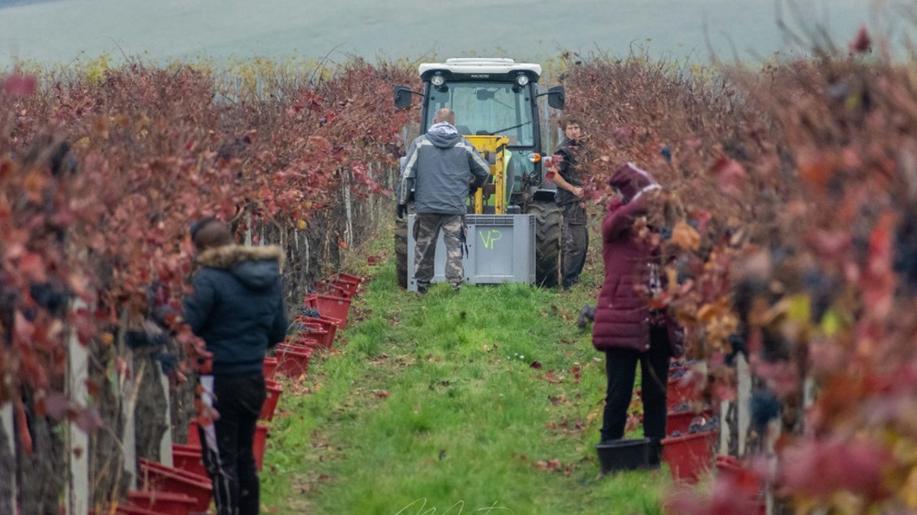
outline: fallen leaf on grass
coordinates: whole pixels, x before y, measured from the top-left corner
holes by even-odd
[[[552,471],[557,470],[561,467],[561,462],[555,458],[551,460],[538,460],[535,464],[536,468],[540,470]]]
[[[382,398],[382,399],[386,398],[390,396],[390,392],[386,390],[372,390],[372,393],[378,398]]]
[[[577,435],[582,433],[587,427],[586,423],[581,419],[574,420],[566,419],[566,418],[556,422],[549,422],[545,424],[545,428],[552,432],[567,435]]]
[[[571,372],[574,378],[575,382],[579,383],[582,375],[582,369],[581,365],[577,362],[576,361],[571,368]]]
[[[560,472],[569,477],[573,471],[573,465],[563,465],[558,459],[552,459],[550,460],[539,460],[535,462],[535,467],[543,471],[556,472]]]
[[[563,382],[564,378],[563,375],[557,376],[553,371],[549,371],[544,374],[542,378],[546,381],[553,384],[557,384]]]
[[[625,430],[626,433],[636,430],[640,426],[642,422],[642,417],[638,415],[630,415],[627,420]]]
[[[556,406],[558,405],[565,404],[569,401],[568,400],[564,394],[560,394],[560,395],[553,396],[549,396],[549,399],[552,404]]]

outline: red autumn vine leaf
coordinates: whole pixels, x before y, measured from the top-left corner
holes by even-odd
[[[855,53],[868,53],[872,47],[872,40],[866,27],[862,25],[854,39],[850,44],[850,50]]]
[[[31,75],[13,74],[3,79],[3,91],[8,94],[15,97],[26,97],[35,94],[38,82],[36,77]]]

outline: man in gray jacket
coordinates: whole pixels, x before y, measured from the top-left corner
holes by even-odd
[[[442,229],[447,253],[445,272],[447,280],[457,289],[461,287],[463,281],[462,248],[464,241],[464,217],[470,186],[481,187],[489,174],[489,165],[455,128],[455,113],[448,109],[442,109],[437,112],[427,133],[416,138],[409,148],[402,171],[398,196],[399,216],[404,217],[409,196],[413,188],[417,216],[414,224],[415,256],[415,275],[419,292],[424,293],[433,279],[436,242]]]

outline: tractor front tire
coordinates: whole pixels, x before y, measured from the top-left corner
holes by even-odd
[[[407,252],[408,248],[407,227],[407,218],[403,219],[396,219],[394,237],[397,283],[403,289],[407,289],[408,284],[407,273]]]
[[[535,215],[536,223],[536,284],[543,287],[555,287],[559,284],[562,264],[563,210],[552,201],[533,201],[528,206],[527,213]]]

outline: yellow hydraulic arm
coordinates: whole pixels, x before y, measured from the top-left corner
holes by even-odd
[[[504,154],[507,150],[509,138],[505,136],[469,135],[465,137],[478,151],[481,155],[490,165],[490,172],[493,177],[494,214],[506,214],[506,174]],[[484,214],[484,200],[483,189],[479,189],[475,194],[474,201],[474,214]]]

